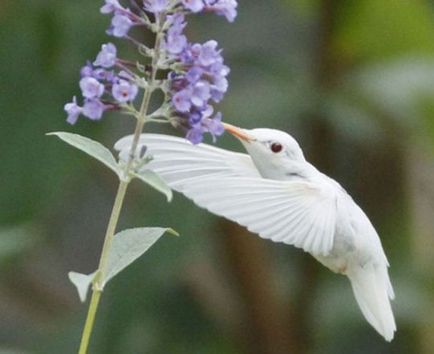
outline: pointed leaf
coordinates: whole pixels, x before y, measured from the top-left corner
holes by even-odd
[[[154,172],[150,170],[144,170],[133,174],[133,176],[139,179],[165,195],[169,203],[172,200],[173,196],[172,190],[170,188],[164,180],[162,180],[160,176]]]
[[[76,148],[84,152],[98,160],[104,164],[112,170],[117,174],[120,175],[120,169],[115,159],[112,154],[108,149],[98,142],[88,138],[75,134],[64,132],[53,132],[46,135],[54,135],[58,137],[62,140]]]
[[[172,229],[162,228],[137,228],[125,230],[119,233],[114,236],[112,247],[109,254],[107,266],[107,270],[105,275],[104,284],[111,280],[115,276],[142,255],[166,232],[174,233]]]
[[[89,288],[93,281],[97,272],[88,275],[75,272],[70,272],[69,271],[68,276],[70,280],[75,286],[78,292],[81,302],[85,302],[87,297],[87,295]]]
[[[166,231],[168,233],[174,236],[180,237],[180,234],[175,230],[171,228],[167,228]]]

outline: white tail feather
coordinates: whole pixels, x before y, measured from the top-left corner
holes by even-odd
[[[391,307],[390,301],[394,296],[392,286],[391,286],[386,266],[382,267],[369,266],[368,265],[363,268],[358,266],[357,269],[353,269],[347,273],[351,283],[355,297],[360,308],[367,321],[389,342],[393,339],[396,326],[394,316]]]

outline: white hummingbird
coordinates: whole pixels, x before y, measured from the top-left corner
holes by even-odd
[[[204,144],[194,145],[184,139],[160,134],[142,134],[138,146],[146,146],[148,152],[154,159],[144,167],[157,173],[170,187],[192,199],[196,204],[207,209],[211,212],[243,225],[263,238],[296,246],[309,253],[320,262],[334,272],[348,275],[356,300],[367,321],[389,342],[393,339],[396,326],[390,302],[395,297],[388,273],[388,262],[377,233],[366,215],[361,209],[337,182],[320,172],[306,160],[298,143],[287,133],[271,129],[256,129],[246,130],[225,123],[225,129],[241,141],[249,154],[236,153]],[[120,159],[128,159],[133,137],[127,136],[116,143],[115,147],[120,153]]]

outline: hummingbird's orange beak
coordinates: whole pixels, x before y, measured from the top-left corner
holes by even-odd
[[[248,134],[242,129],[227,123],[222,123],[226,131],[227,131],[231,134],[240,139],[248,142],[251,141],[255,140],[256,139],[252,136]]]

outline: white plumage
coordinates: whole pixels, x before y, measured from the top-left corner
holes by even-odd
[[[392,341],[396,327],[390,303],[394,296],[388,273],[388,263],[376,231],[365,214],[339,184],[319,171],[306,161],[298,144],[290,135],[280,131],[268,129],[243,130],[227,125],[227,130],[239,137],[249,154],[237,153],[202,144],[194,146],[184,139],[159,134],[142,134],[138,145],[145,145],[153,159],[144,168],[154,171],[175,190],[182,193],[199,205],[213,213],[237,222],[262,237],[273,241],[293,245],[308,252],[324,265],[333,271],[347,275],[351,282],[355,297],[367,321],[388,341]],[[115,146],[123,160],[128,159],[133,137],[129,136],[117,142]]]

